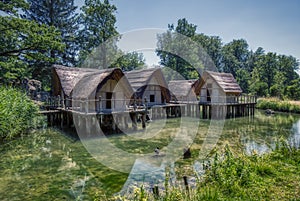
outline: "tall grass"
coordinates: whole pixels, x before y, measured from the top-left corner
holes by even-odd
[[[276,99],[272,98],[274,99],[268,98],[270,99],[259,99],[256,106],[259,109],[271,109],[275,111],[286,112],[299,113],[300,115],[300,104],[296,104],[295,102],[288,101],[284,101]]]
[[[0,87],[0,140],[8,140],[21,135],[26,134],[31,127],[32,126],[32,122],[39,108],[26,96],[26,94],[16,89],[12,88]]]
[[[300,177],[299,173],[300,169],[300,150],[290,147],[286,142],[280,142],[274,151],[268,154],[260,155],[254,154],[250,156],[239,154],[235,154],[227,147],[213,158],[211,164],[206,171],[204,177],[199,180],[195,189],[191,189],[187,191],[183,188],[178,188],[168,189],[168,193],[164,194],[157,198],[151,193],[145,193],[143,190],[135,191],[134,196],[128,195],[124,197],[117,197],[111,200],[134,200],[138,201],[147,200],[185,200],[189,201],[204,200],[300,200],[300,185],[299,181]]]

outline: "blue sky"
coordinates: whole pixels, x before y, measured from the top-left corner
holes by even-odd
[[[150,28],[159,28],[166,29],[168,24],[172,23],[176,24],[178,19],[185,18],[191,23],[197,25],[197,32],[212,35],[220,36],[224,43],[230,42],[234,39],[246,39],[251,49],[255,50],[259,46],[263,47],[266,51],[276,52],[280,54],[292,55],[300,60],[300,1],[296,0],[212,0],[208,1],[200,0],[127,0],[113,0],[111,1],[117,8],[117,29],[120,34],[137,29]],[[158,59],[150,55],[152,54],[146,54],[146,59],[149,64],[155,63]],[[78,5],[82,5],[84,0],[75,0]]]

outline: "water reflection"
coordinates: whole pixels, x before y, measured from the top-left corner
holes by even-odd
[[[288,139],[289,144],[293,146],[293,147],[300,148],[300,120],[297,121],[297,122],[293,124],[291,131],[292,134],[291,135]]]
[[[255,117],[249,118],[240,118],[227,120],[225,124],[222,137],[220,139],[220,143],[225,142],[237,147],[241,147],[245,154],[249,155],[254,153],[259,154],[263,154],[271,151],[276,146],[276,142],[280,139],[286,140],[292,147],[300,148],[300,115],[278,114],[267,116],[263,112],[257,111]],[[164,192],[166,179],[169,187],[175,186],[185,188],[185,182],[187,182],[191,188],[196,184],[197,178],[205,173],[203,165],[203,160],[195,157],[191,160],[187,160],[181,159],[173,164],[158,163],[159,159],[151,158],[144,158],[136,160],[129,176],[121,191],[122,194],[128,192],[132,193],[134,188],[138,188],[143,185],[147,191],[152,192],[155,186],[159,188],[159,190]],[[186,181],[182,180],[184,176],[188,179]]]

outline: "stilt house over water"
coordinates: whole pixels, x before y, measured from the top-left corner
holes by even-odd
[[[68,67],[55,65],[53,68],[53,91],[54,95],[61,95],[67,107],[73,107],[73,110],[82,110],[82,106],[86,112],[90,112],[96,110],[96,112],[107,112],[125,110],[130,103],[130,99],[133,94],[133,90],[122,70],[115,68],[106,69],[100,70],[96,69],[78,68]]]
[[[200,91],[200,102],[204,103],[206,102],[211,103],[209,102],[216,103],[221,102],[223,103],[228,102],[226,103],[231,103],[235,101],[237,96],[239,96],[242,92],[242,91],[239,85],[231,73],[221,73],[210,71],[205,71],[202,76],[199,86],[201,90]]]
[[[127,78],[135,92],[134,94],[136,101],[137,99],[137,104],[143,104],[145,99],[146,99],[148,105],[152,106],[153,105],[159,105],[167,103],[170,101],[170,94],[169,92],[167,83],[162,72],[160,68],[146,68],[148,69],[136,70],[125,72],[125,74]]]
[[[168,83],[170,84],[168,84],[171,95],[171,101],[176,102],[188,102],[195,101],[199,100],[196,98],[199,96],[200,92],[200,81],[199,79],[196,79],[192,80],[173,80]]]

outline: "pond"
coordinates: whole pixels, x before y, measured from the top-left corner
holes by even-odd
[[[254,154],[261,154],[271,151],[279,140],[287,140],[289,144],[298,148],[300,147],[300,116],[289,114],[277,114],[269,116],[260,111],[256,111],[255,116],[231,119],[213,124],[208,120],[198,120],[191,118],[162,120],[150,122],[146,130],[122,135],[111,135],[106,138],[85,139],[81,141],[71,138],[66,133],[59,130],[46,128],[33,131],[30,135],[1,145],[0,176],[0,200],[64,200],[77,199],[92,200],[96,198],[108,196],[118,193],[132,192],[134,186],[144,185],[148,191],[155,186],[164,191],[165,181],[172,186],[184,186],[183,176],[192,188],[198,176],[204,173],[203,167],[207,164],[208,159],[227,144],[235,153]],[[183,148],[189,146],[191,151],[191,159],[182,159]],[[206,145],[210,155],[203,157],[202,152]],[[156,146],[160,149],[159,154],[153,153]],[[220,135],[209,136],[209,133],[218,133],[220,131]],[[107,144],[112,145],[113,149],[107,149]]]

